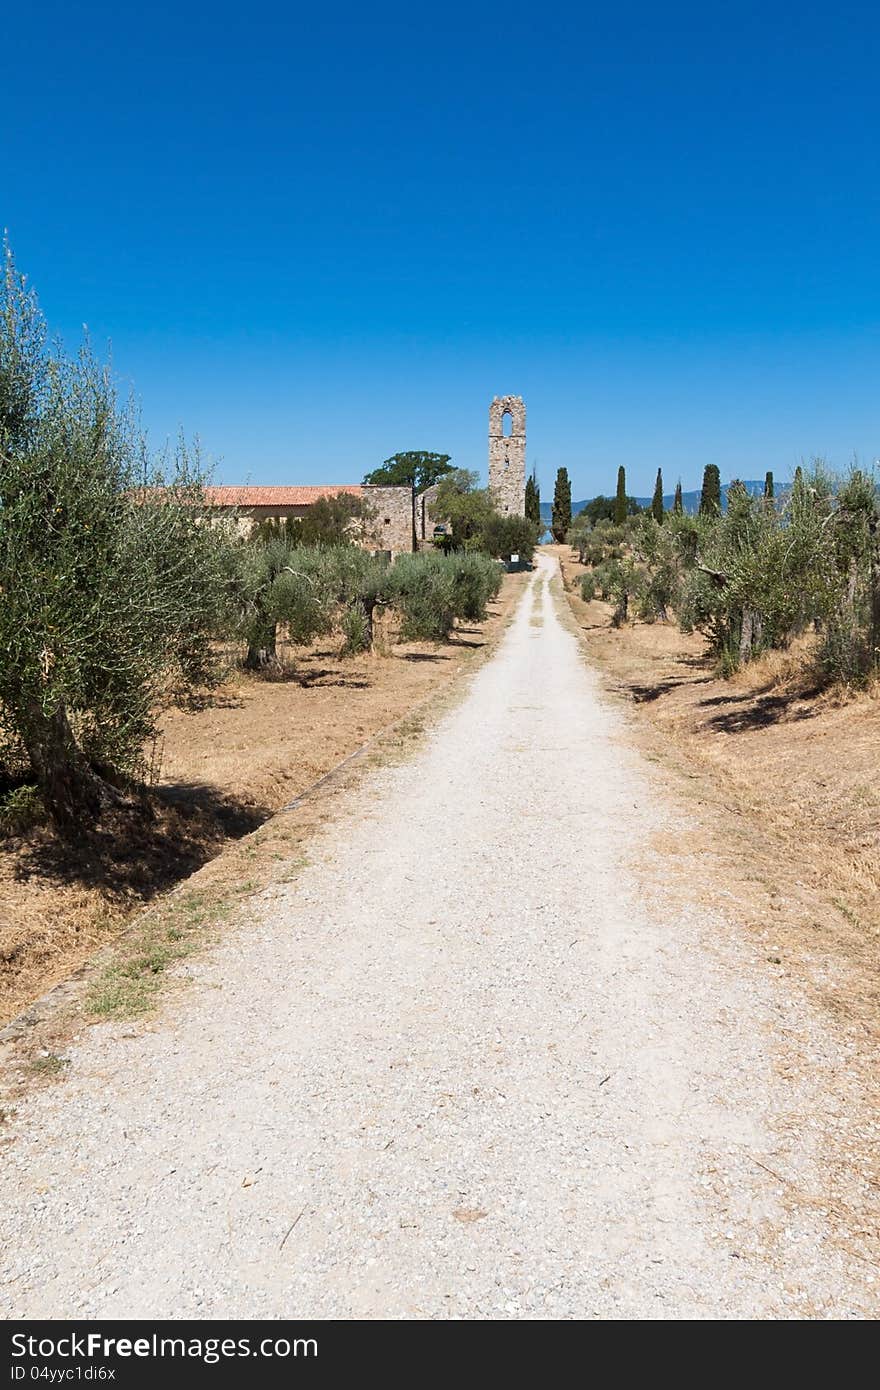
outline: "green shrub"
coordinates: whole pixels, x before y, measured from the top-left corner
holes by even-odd
[[[464,621],[479,622],[485,620],[488,602],[496,596],[500,588],[502,571],[497,562],[482,552],[477,551],[466,553],[453,553],[448,558],[452,565],[454,580],[454,599],[455,617]]]
[[[575,519],[567,538],[568,542],[577,553],[581,563],[593,566],[597,566],[609,559],[618,559],[622,558],[626,528],[603,519],[593,524],[583,511]]]
[[[516,553],[523,564],[531,564],[541,531],[539,526],[526,517],[506,515],[494,513],[485,521],[479,538],[480,546],[489,556],[507,561]]]

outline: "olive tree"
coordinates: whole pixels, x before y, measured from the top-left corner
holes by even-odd
[[[58,830],[73,836],[115,802],[145,773],[144,746],[155,733],[155,709],[170,680],[182,686],[205,679],[211,668],[211,636],[224,621],[230,581],[228,536],[222,526],[206,525],[199,462],[182,446],[159,466],[149,463],[134,409],[120,406],[108,371],[85,346],[73,361],[48,344],[41,312],[6,248],[0,297],[0,598],[0,722],[4,741],[25,761]]]
[[[401,615],[401,635],[406,640],[442,641],[449,636],[457,619],[480,622],[486,615],[486,604],[499,592],[502,572],[497,563],[481,552],[454,552],[448,555],[423,552],[416,554],[399,556],[388,573],[387,595]]]
[[[855,466],[839,489],[830,538],[836,582],[833,600],[828,606],[820,650],[820,659],[824,670],[831,678],[849,682],[857,682],[880,671],[880,515],[874,476]]]
[[[295,529],[269,526],[261,526],[243,549],[241,554],[239,629],[247,644],[246,667],[253,670],[274,670],[280,666],[277,649],[279,627],[283,625],[289,641],[296,645],[304,645],[332,628],[340,599],[340,554],[354,553],[354,547],[336,545],[327,547],[294,544]]]

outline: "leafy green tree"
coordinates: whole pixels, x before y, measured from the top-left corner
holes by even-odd
[[[615,525],[621,526],[627,518],[627,502],[625,468],[621,465],[618,470],[616,495],[613,518]]]
[[[616,499],[600,495],[587,503],[578,515],[586,518],[591,524],[595,525],[602,521],[615,522]],[[641,509],[635,497],[627,496],[625,500],[626,504],[625,517],[638,515]]]
[[[658,524],[662,525],[664,518],[663,487],[662,470],[658,467],[651,507],[652,514],[654,519]]]
[[[580,591],[582,600],[588,603],[593,601],[595,597],[597,585],[595,574],[592,570],[581,576],[580,583]]]
[[[571,486],[569,476],[566,468],[562,467],[557,470],[551,519],[551,533],[556,543],[563,543],[571,525],[572,516],[571,503]]]
[[[764,498],[771,502],[774,498],[774,476],[772,471],[768,470],[766,473],[765,478],[763,494]]]
[[[383,486],[408,486],[418,495],[433,485],[453,469],[450,455],[425,451],[408,451],[398,453],[385,460],[381,466],[368,473],[363,479],[364,485]]]
[[[525,516],[533,525],[539,528],[538,534],[540,535],[544,528],[540,507],[540,490],[536,472],[534,469],[526,482],[525,499]]]
[[[682,484],[680,480],[676,483],[673,506],[673,511],[674,515],[682,515],[684,511],[683,504]]]
[[[699,509],[700,516],[719,516],[721,512],[721,493],[720,472],[718,466],[710,464],[705,467]]]
[[[134,409],[119,405],[109,374],[85,345],[75,360],[67,360],[57,347],[48,348],[43,318],[6,248],[0,292],[0,697],[0,738],[26,759],[47,811],[61,834],[75,838],[106,809],[131,803],[128,794],[147,772],[143,748],[156,734],[156,708],[170,684],[182,691],[213,676],[212,639],[230,618],[229,601],[234,579],[231,534],[222,524],[207,525],[200,462],[182,444],[166,464],[149,464]]]
[[[613,523],[614,515],[614,500],[601,494],[586,503],[575,521],[581,520],[595,526],[599,521],[606,520]]]
[[[494,510],[488,490],[478,487],[478,475],[470,470],[458,469],[446,474],[440,481],[435,496],[428,508],[432,519],[445,521],[451,529],[450,548],[460,549],[469,543],[477,544],[482,533]]]

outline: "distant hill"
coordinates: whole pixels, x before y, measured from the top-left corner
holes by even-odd
[[[697,514],[702,490],[698,490],[683,492],[682,499],[685,512],[692,514]],[[765,482],[761,480],[743,480],[744,485],[751,496],[762,496]],[[552,514],[552,502],[541,502],[541,515],[549,524]],[[583,510],[591,499],[586,499],[572,503],[572,516],[576,515]],[[724,483],[721,488],[722,500],[722,510],[726,509],[729,483]],[[664,495],[664,508],[671,510],[674,500],[674,493]],[[635,500],[643,507],[650,507],[652,497],[639,497]]]

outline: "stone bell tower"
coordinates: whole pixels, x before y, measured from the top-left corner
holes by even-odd
[[[503,514],[524,516],[525,512],[526,458],[526,414],[523,399],[517,396],[494,397],[489,409],[489,459],[488,472],[490,496],[496,508]]]

